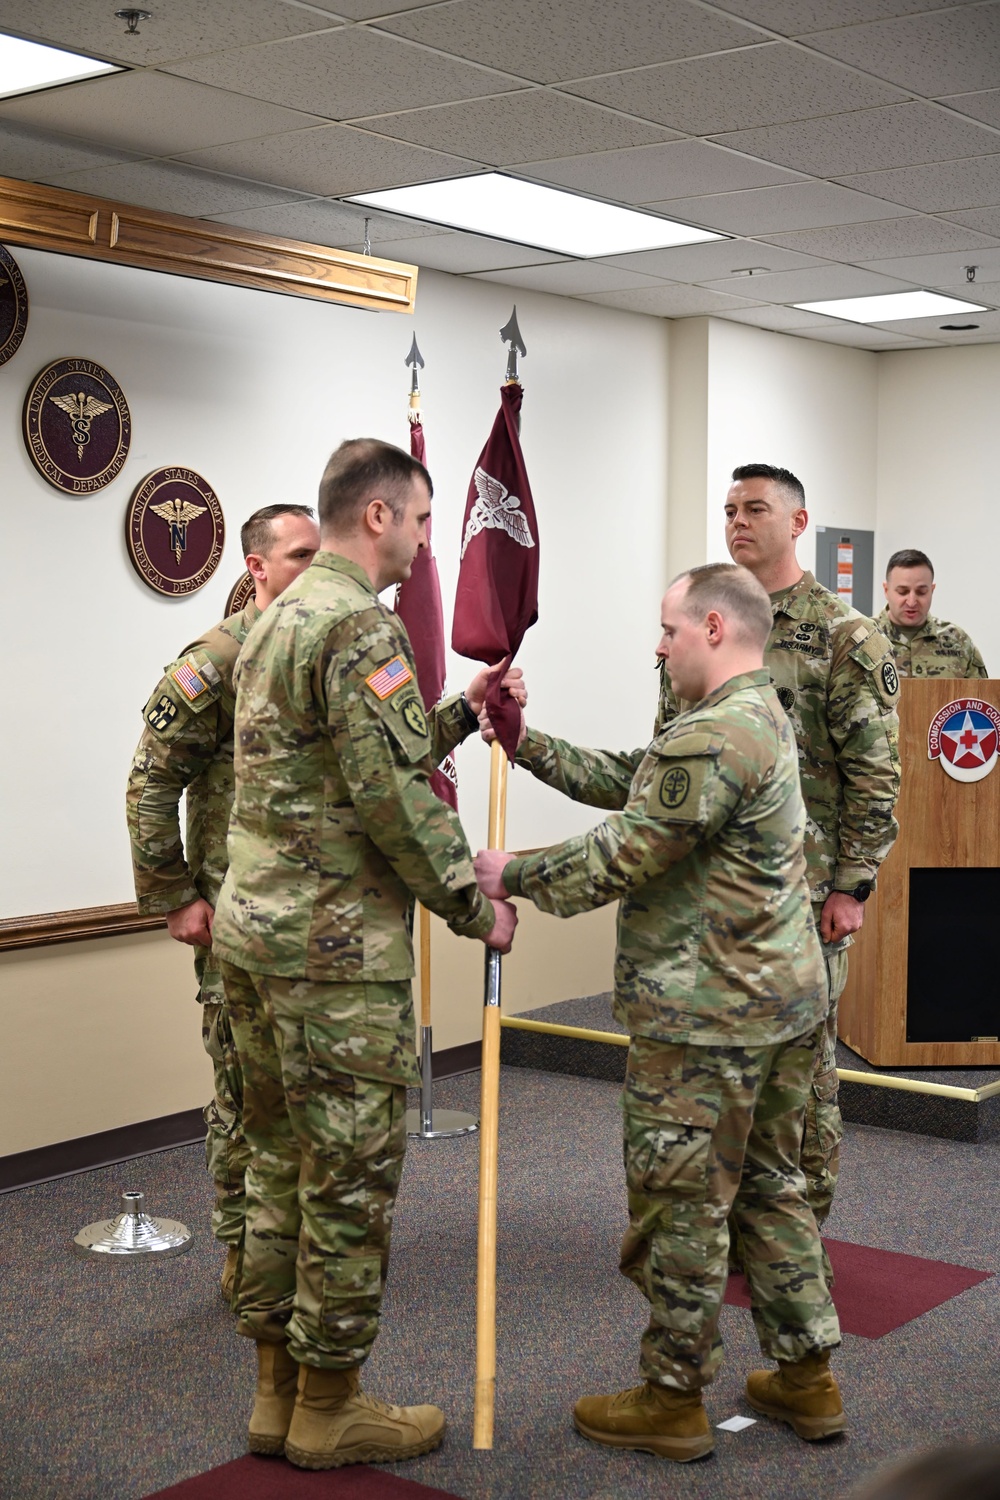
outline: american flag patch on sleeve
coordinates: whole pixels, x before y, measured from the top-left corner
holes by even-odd
[[[384,700],[401,687],[413,680],[413,675],[403,658],[397,655],[366,678],[365,682],[380,700]]]
[[[207,691],[208,684],[192,666],[190,662],[185,659],[171,674],[172,678],[182,690],[189,701],[193,701],[202,693]]]

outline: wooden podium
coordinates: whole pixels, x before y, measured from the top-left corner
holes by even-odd
[[[954,780],[928,752],[928,731],[939,712],[955,700],[974,700],[1000,712],[1000,680],[902,679],[899,704],[902,787],[896,811],[900,833],[878,876],[878,886],[866,905],[864,924],[850,953],[849,978],[839,1007],[839,1037],[876,1067],[1000,1066],[1000,760],[981,780]]]

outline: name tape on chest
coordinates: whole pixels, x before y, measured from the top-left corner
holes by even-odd
[[[384,664],[366,678],[365,683],[379,700],[383,701],[405,685],[413,680],[413,675],[403,658],[398,655]]]
[[[206,674],[200,673],[189,660],[183,660],[170,674],[171,678],[180,688],[188,700],[193,702],[204,692],[208,691],[209,685]]]

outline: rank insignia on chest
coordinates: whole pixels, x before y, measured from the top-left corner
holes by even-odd
[[[413,680],[413,675],[403,658],[397,655],[379,668],[365,679],[365,683],[380,700],[385,700],[400,688]]]
[[[178,708],[176,704],[169,696],[164,694],[159,697],[156,703],[149,708],[146,714],[146,720],[153,729],[161,732],[167,729],[178,713]]]
[[[192,665],[189,661],[185,660],[170,673],[172,679],[181,689],[189,701],[193,701],[208,689],[208,683]]]
[[[402,706],[401,711],[404,721],[413,732],[420,735],[427,735],[427,720],[422,706],[414,697],[407,700]]]

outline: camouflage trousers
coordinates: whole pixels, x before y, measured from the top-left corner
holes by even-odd
[[[730,1212],[741,1236],[757,1334],[764,1354],[788,1362],[840,1343],[839,1323],[823,1273],[819,1232],[805,1197],[805,1184],[798,1162],[806,1103],[822,1029],[786,1043],[747,1049],[670,1044],[632,1037],[624,1094],[624,1149],[630,1223],[622,1245],[620,1269],[641,1289],[651,1306],[650,1323],[642,1339],[640,1365],[644,1379],[683,1390],[699,1388],[712,1381],[723,1356],[717,1322],[727,1280]]]
[[[212,1216],[212,1231],[219,1241],[231,1247],[238,1247],[242,1241],[245,1221],[245,1174],[249,1153],[242,1129],[243,1095],[242,1074],[232,1035],[229,1017],[224,1004],[212,999],[204,999],[202,1006],[202,1033],[205,1049],[212,1061],[214,1073],[214,1097],[202,1112],[206,1127],[206,1164],[215,1187],[216,1203]]]
[[[364,1362],[376,1338],[389,1255],[391,1223],[404,1155],[406,1085],[419,1076],[412,1048],[412,1007],[409,984],[329,984],[254,974],[222,964],[229,1011],[244,1078],[244,1128],[248,1144],[246,1236],[233,1299],[239,1331],[258,1340],[287,1343],[298,1361],[326,1368],[349,1368]],[[384,1024],[359,1037],[361,1016]],[[409,1026],[409,1046],[400,1045]]]
[[[839,1174],[840,1149],[844,1131],[838,1103],[839,1086],[836,1068],[836,1055],[838,1003],[846,983],[848,968],[848,946],[822,944],[827,976],[829,1003],[822,1046],[816,1060],[815,1072],[807,1106],[800,1162],[806,1181],[808,1200],[818,1224],[822,1226],[830,1212]]]

